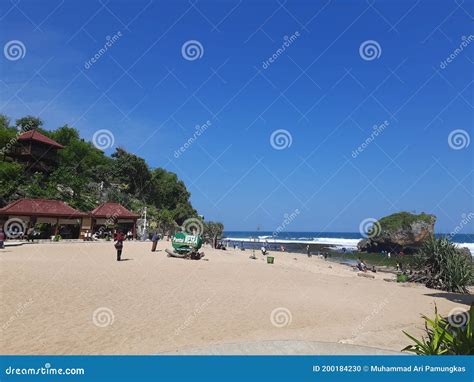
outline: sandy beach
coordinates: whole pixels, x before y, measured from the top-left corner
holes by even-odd
[[[440,313],[446,315],[455,308],[466,309],[472,297],[431,290],[419,285],[405,285],[384,281],[394,275],[378,272],[373,279],[360,277],[349,267],[318,258],[289,253],[273,253],[276,263],[270,266],[258,252],[256,260],[248,259],[252,251],[203,249],[206,254],[205,260],[196,261],[167,258],[164,248],[171,248],[171,242],[158,243],[158,252],[150,253],[151,243],[126,242],[123,257],[126,261],[116,262],[114,248],[110,242],[90,243],[60,243],[25,245],[5,248],[0,254],[1,290],[2,308],[0,314],[2,354],[150,354],[183,352],[200,347],[208,349],[228,344],[272,342],[284,354],[284,341],[312,341],[359,345],[398,352],[410,342],[401,330],[420,335],[423,324],[419,314],[433,315],[435,302]]]

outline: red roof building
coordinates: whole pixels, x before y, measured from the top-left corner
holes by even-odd
[[[108,202],[102,204],[96,208],[91,212],[91,216],[95,218],[104,218],[125,219],[136,219],[140,216],[132,212],[127,209],[118,203]]]
[[[59,149],[61,149],[65,147],[52,139],[44,135],[36,130],[31,130],[21,134],[17,139],[19,141],[33,141]]]
[[[48,238],[60,234],[62,238],[70,239],[79,238],[83,221],[88,215],[71,207],[62,201],[58,200],[36,199],[20,199],[0,209],[0,225],[10,238],[20,238],[27,234],[31,228],[35,227],[40,224],[49,228],[45,231],[41,233],[41,238]]]
[[[20,199],[0,209],[0,215],[13,216],[11,215],[20,216],[44,216],[53,217],[76,218],[80,218],[86,216],[86,214],[75,209],[66,204],[65,202],[57,200],[37,199]]]
[[[57,150],[65,148],[61,144],[46,136],[36,130],[31,130],[21,134],[17,138],[17,143],[7,155],[16,161],[21,163],[26,166],[26,170],[48,172],[52,171],[57,163]]]
[[[126,232],[131,231],[134,238],[136,237],[137,221],[139,215],[132,212],[127,209],[119,203],[109,202],[102,204],[94,209],[90,214],[91,220],[91,227],[93,232],[99,231],[105,227],[114,224],[119,229],[126,233]]]
[[[9,229],[8,225],[12,223],[17,226],[17,231],[25,234],[30,228],[35,227],[40,224],[46,224],[49,228],[43,238],[58,234],[65,238],[83,238],[87,232],[94,232],[104,233],[111,230],[111,225],[125,232],[132,231],[134,238],[136,234],[136,225],[139,215],[130,211],[120,204],[111,202],[102,204],[89,213],[85,213],[77,210],[71,207],[64,202],[59,200],[37,199],[20,199],[0,209],[0,227],[3,227],[6,233]]]

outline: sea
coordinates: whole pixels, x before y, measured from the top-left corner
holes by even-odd
[[[336,251],[353,251],[357,249],[357,243],[364,238],[360,233],[348,232],[279,232],[277,235],[272,232],[258,231],[225,231],[223,240],[228,242],[229,244],[250,249],[259,249],[262,243],[266,243],[271,249],[278,250],[282,245],[289,251],[303,252],[306,245],[325,246],[330,247]],[[472,255],[474,255],[474,234],[457,234],[450,236],[451,241],[460,247],[468,247]],[[436,237],[443,237],[448,236],[448,234],[435,234]]]

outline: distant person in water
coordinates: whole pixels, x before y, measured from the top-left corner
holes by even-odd
[[[159,239],[159,237],[157,233],[158,232],[154,232],[154,233],[151,240],[152,240],[152,247],[151,251],[154,252],[156,251],[157,243]]]
[[[123,242],[125,239],[125,235],[120,231],[115,235],[114,239],[115,243],[114,246],[117,252],[117,261],[121,261],[121,257],[123,248]]]

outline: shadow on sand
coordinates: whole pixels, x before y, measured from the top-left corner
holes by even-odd
[[[432,293],[424,294],[427,296],[445,298],[453,302],[469,305],[474,304],[474,296],[469,294],[462,294],[446,292],[440,292],[436,293]]]

